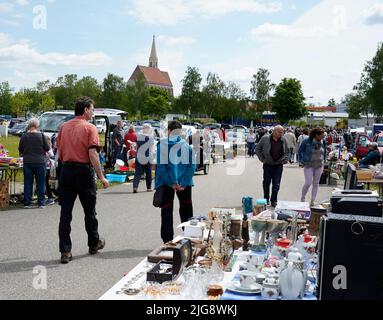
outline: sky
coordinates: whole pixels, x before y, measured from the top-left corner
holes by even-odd
[[[148,65],[153,34],[155,36],[160,69],[169,72],[176,96],[181,93],[182,86],[181,81],[188,66],[197,67],[205,83],[208,72],[216,73],[222,80],[235,82],[249,95],[252,77],[260,67],[269,69],[271,81],[277,84],[285,77],[300,79],[307,103],[326,105],[331,98],[339,102],[359,80],[365,63],[375,55],[379,43],[383,41],[383,0],[170,0],[112,0],[108,1],[62,0],[0,0],[0,82],[8,81],[14,90],[35,86],[38,81],[50,80],[54,83],[59,76],[75,73],[80,77],[91,76],[101,82],[108,73],[114,73],[128,80],[137,64]]]

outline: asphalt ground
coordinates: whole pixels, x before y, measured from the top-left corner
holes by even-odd
[[[72,226],[73,261],[66,265],[59,264],[60,254],[58,248],[58,228],[60,208],[57,204],[43,209],[34,209],[30,210],[20,209],[0,212],[0,300],[14,299],[19,300],[92,300],[100,297],[154,249],[161,245],[160,230],[160,210],[152,206],[153,193],[146,192],[145,182],[141,180],[139,193],[133,195],[132,184],[119,185],[108,189],[98,191],[97,208],[100,235],[106,239],[106,246],[99,254],[92,256],[88,255],[87,238],[84,225],[84,215],[78,199],[74,207]],[[263,198],[262,183],[262,165],[258,160],[239,157],[235,164],[228,162],[211,165],[209,174],[205,176],[202,172],[195,175],[193,193],[194,215],[207,215],[209,209],[216,206],[240,209],[242,196],[251,196],[255,199]],[[301,189],[304,181],[303,171],[295,164],[285,166],[278,200],[299,201]],[[332,188],[320,186],[317,201],[329,199]],[[176,199],[174,211],[174,228],[179,224],[178,202]],[[41,281],[46,274],[46,282]],[[175,235],[180,234],[175,228]]]

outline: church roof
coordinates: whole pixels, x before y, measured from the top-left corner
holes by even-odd
[[[161,85],[168,86],[172,87],[172,83],[169,76],[168,72],[162,71],[157,68],[147,67],[139,65],[137,67],[143,74],[146,80],[149,84],[156,84]]]

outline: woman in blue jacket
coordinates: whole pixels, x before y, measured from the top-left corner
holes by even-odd
[[[187,222],[193,215],[192,196],[193,178],[196,168],[195,156],[192,149],[186,141],[180,137],[182,126],[180,122],[171,120],[168,124],[168,138],[161,139],[157,146],[157,162],[155,180],[155,190],[163,186],[163,194],[161,210],[161,237],[164,243],[170,242],[174,238],[173,223],[173,207],[174,195],[177,194],[180,206],[179,211],[181,222]]]
[[[313,206],[317,195],[319,184],[320,178],[323,172],[324,166],[324,162],[326,159],[326,144],[323,139],[324,135],[324,130],[317,128],[312,130],[309,137],[303,140],[299,148],[299,161],[304,167],[305,183],[302,189],[301,202],[305,202],[306,195],[311,185],[312,185],[312,189],[311,200],[310,205]]]

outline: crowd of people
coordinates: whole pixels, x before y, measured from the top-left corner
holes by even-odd
[[[36,182],[36,189],[39,207],[54,204],[54,194],[49,185],[49,178],[52,174],[52,167],[56,167],[54,159],[58,159],[57,174],[59,181],[58,197],[61,208],[59,227],[59,248],[62,263],[67,263],[72,260],[71,223],[74,203],[78,195],[85,214],[85,227],[88,237],[89,254],[94,254],[105,247],[105,241],[98,233],[98,222],[96,216],[96,175],[106,189],[110,185],[104,174],[100,153],[101,150],[97,128],[88,121],[93,117],[94,101],[87,97],[81,97],[75,103],[75,118],[66,122],[61,126],[57,139],[50,139],[40,132],[38,119],[31,119],[28,123],[27,132],[20,139],[19,150],[24,162],[24,208],[31,208],[34,178]],[[133,193],[137,193],[141,178],[144,173],[147,192],[152,192],[152,169],[155,168],[155,197],[160,197],[161,222],[160,235],[164,243],[173,240],[173,211],[175,194],[179,201],[179,213],[181,222],[188,221],[193,215],[192,190],[194,185],[193,178],[200,156],[198,152],[204,153],[203,143],[215,136],[207,131],[198,131],[185,139],[180,121],[168,121],[166,137],[155,142],[151,125],[143,124],[142,132],[136,133],[132,126],[124,133],[122,121],[118,121],[112,135],[113,163],[120,159],[125,163],[135,160],[135,174],[133,182]],[[278,203],[278,194],[285,164],[297,163],[302,167],[305,181],[301,191],[301,201],[306,202],[308,191],[311,187],[310,205],[315,205],[319,183],[327,158],[335,153],[347,161],[352,159],[353,140],[351,135],[347,130],[343,132],[321,128],[285,128],[279,125],[272,128],[251,128],[246,138],[248,156],[253,159],[256,155],[263,165],[263,194],[269,206],[276,207]],[[359,162],[359,167],[367,167],[380,161],[381,157],[376,143],[370,143],[368,155]],[[226,134],[221,133],[223,140]]]

